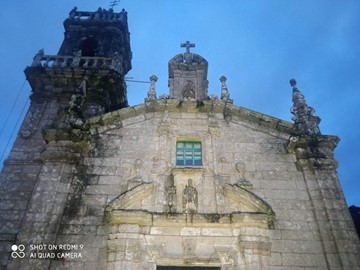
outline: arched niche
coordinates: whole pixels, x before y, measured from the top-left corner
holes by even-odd
[[[98,49],[98,45],[99,47],[98,41],[93,37],[88,37],[83,39],[82,39],[79,46],[82,53],[82,56],[88,57],[92,57],[96,56]]]

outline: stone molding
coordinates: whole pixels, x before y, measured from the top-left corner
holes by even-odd
[[[181,227],[185,226],[200,227],[228,228],[251,227],[255,227],[269,229],[273,228],[273,223],[275,214],[268,204],[250,192],[234,185],[226,185],[223,193],[237,203],[245,203],[252,210],[247,212],[215,213],[203,213],[153,212],[148,209],[144,209],[138,207],[138,203],[147,198],[154,195],[154,183],[143,183],[121,194],[109,203],[105,210],[105,219],[110,224],[137,224],[141,226],[168,226]]]
[[[336,147],[340,140],[338,136],[320,135],[315,136],[292,136],[289,140],[287,147],[288,153],[295,154],[297,160],[296,163],[298,170],[308,169],[312,171],[316,169],[335,170],[338,166],[338,162],[334,158],[334,151]]]
[[[227,214],[201,213],[196,214],[176,213],[147,212],[146,210],[127,210],[119,209],[111,212],[106,218],[109,224],[136,224],[140,226],[153,226],[162,227],[166,226],[177,227],[185,227],[189,226],[194,227],[219,228],[229,228],[254,227],[268,229],[267,214],[261,213],[231,213]]]
[[[200,107],[196,101],[161,100],[152,101],[150,108],[147,103],[121,109],[88,119],[87,123],[92,131],[90,132],[103,132],[111,128],[114,124],[118,125],[118,123],[150,113],[163,112],[194,113],[208,113],[210,118],[215,113],[223,114],[225,119],[225,109],[227,118],[232,122],[244,121],[249,124],[252,129],[260,129],[265,132],[275,133],[278,135],[283,134],[282,136],[287,139],[294,133],[294,128],[292,123],[270,116],[241,107],[220,101],[210,100],[204,100]],[[147,119],[150,117],[146,116],[143,119]]]

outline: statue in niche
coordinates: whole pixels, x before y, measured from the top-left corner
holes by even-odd
[[[183,212],[186,213],[195,213],[197,212],[198,202],[198,193],[196,189],[192,186],[192,179],[190,179],[189,178],[188,183],[183,191]]]
[[[235,166],[237,173],[237,181],[236,185],[242,187],[248,188],[252,187],[252,184],[246,179],[244,175],[245,173],[245,164],[242,162],[237,162],[235,165]]]
[[[166,200],[165,211],[168,212],[176,212],[176,187],[174,184],[174,179],[171,177],[168,182],[167,184],[169,185],[165,186],[165,192],[166,192],[165,196]]]
[[[194,85],[193,81],[189,80],[187,80],[187,84],[185,86],[183,90],[183,93],[182,94],[183,98],[195,98],[195,92]]]

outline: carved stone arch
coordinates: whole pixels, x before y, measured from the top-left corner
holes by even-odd
[[[240,207],[245,207],[250,209],[250,213],[266,214],[269,228],[271,229],[274,227],[275,213],[269,204],[258,196],[250,191],[237,185],[228,184],[223,187],[224,196],[232,201]]]
[[[137,207],[140,201],[148,197],[152,194],[154,186],[155,185],[152,182],[148,183],[142,183],[126,191],[115,198],[109,203],[105,210],[106,212],[110,212],[114,210],[133,210],[137,209],[142,210]]]
[[[268,211],[272,211],[271,206],[266,202],[262,199],[250,191],[244,188],[232,184],[228,184],[224,186],[224,195],[229,198],[240,204],[245,204],[254,211],[257,212],[267,213]]]
[[[146,264],[147,269],[155,269],[156,265],[193,266],[221,267],[221,269],[249,269],[253,266],[257,269],[268,269],[270,260],[271,246],[268,230],[272,228],[270,220],[274,213],[269,205],[256,195],[235,185],[224,185],[224,194],[232,205],[246,205],[247,212],[238,211],[214,213],[155,212],[146,202],[156,197],[154,183],[142,183],[121,194],[109,203],[105,210],[107,223],[114,225],[114,232],[110,233],[108,240],[108,253],[116,259],[115,263],[119,265],[126,262],[134,269],[138,269],[138,265],[142,257],[147,258],[142,263]],[[123,259],[125,253],[131,256],[132,260]]]
[[[168,213],[156,212],[148,207],[142,205],[142,201],[146,199],[152,199],[154,196],[154,183],[142,183],[127,191],[121,194],[109,203],[105,210],[106,219],[109,223],[118,224],[123,224],[128,223],[141,225],[165,224],[174,223],[173,226],[190,226],[226,227],[230,226],[232,227],[253,226],[261,228],[272,229],[274,225],[275,214],[270,205],[253,193],[243,188],[229,184],[224,186],[224,196],[232,201],[235,206],[239,205],[239,210],[241,206],[246,206],[246,211],[237,210],[226,213],[200,213],[192,214],[190,219],[188,213]]]

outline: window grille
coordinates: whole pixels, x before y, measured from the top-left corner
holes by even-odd
[[[176,149],[176,165],[181,166],[201,166],[202,164],[202,147],[201,142],[177,142]]]

